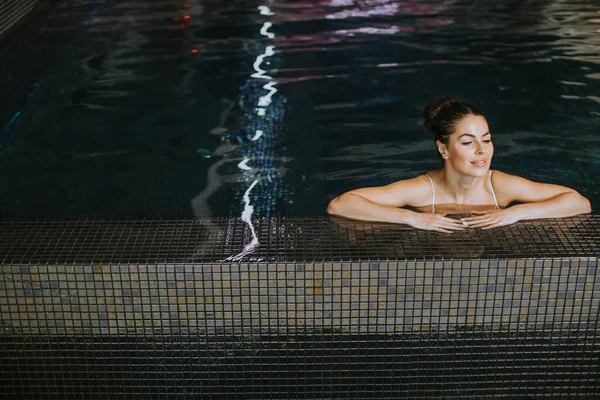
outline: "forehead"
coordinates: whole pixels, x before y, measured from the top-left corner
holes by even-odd
[[[481,116],[476,116],[470,115],[465,117],[460,120],[455,124],[454,129],[453,135],[459,136],[465,134],[465,133],[477,136],[480,136],[489,132],[489,128],[487,122],[485,118]]]

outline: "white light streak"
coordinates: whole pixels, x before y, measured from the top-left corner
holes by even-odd
[[[228,257],[225,261],[238,261],[248,254],[252,253],[260,244],[254,227],[251,219],[254,209],[250,202],[249,194],[255,186],[259,181],[258,179],[252,183],[246,191],[243,197],[244,203],[244,209],[242,213],[241,219],[249,226],[253,238],[251,242],[245,245],[243,251],[236,255]]]
[[[256,130],[255,135],[251,140],[251,141],[255,141],[259,139],[263,134],[264,132],[261,130]]]
[[[260,9],[260,14],[263,15],[274,15],[274,13],[270,11],[269,7],[265,6],[258,6],[259,11]]]
[[[260,68],[265,59],[275,54],[275,47],[271,45],[265,47],[264,53],[259,55],[253,64],[253,67],[256,72],[251,75],[252,78],[263,79],[269,81],[262,87],[269,92],[260,97],[256,108],[255,108],[257,115],[262,117],[266,115],[266,108],[272,103],[272,96],[278,91],[275,87],[276,83],[271,76],[266,74],[267,70]],[[260,244],[252,220],[254,208],[250,203],[250,194],[253,189],[261,178],[255,178],[249,187],[245,192],[243,197],[244,207],[241,218],[250,228],[252,235],[252,241],[244,246],[244,249],[237,255],[228,257],[225,261],[238,261],[242,260],[244,256],[253,252]],[[271,22],[264,22],[260,30],[260,34],[270,39],[274,38],[276,35],[268,31],[272,24]],[[249,159],[245,158],[236,166],[241,170],[246,172],[254,169],[248,165]],[[261,15],[274,15],[267,6],[258,6]],[[261,130],[256,130],[254,136],[250,141],[256,141],[265,133]],[[267,180],[271,181],[270,175]]]
[[[271,104],[271,97],[278,91],[275,87],[276,83],[274,82],[270,82],[263,86],[264,89],[269,90],[268,94],[260,97],[258,104],[259,107],[266,107]]]
[[[268,32],[268,30],[272,25],[273,24],[269,22],[265,22],[262,27],[260,31],[260,34],[264,36],[266,36],[271,39],[275,37],[275,34]]]
[[[239,169],[247,171],[252,170],[252,168],[247,165],[247,164],[249,160],[248,158],[244,158],[244,160],[240,162],[237,166]]]
[[[266,70],[261,69],[260,66],[265,58],[274,55],[274,51],[275,47],[273,46],[266,46],[265,53],[258,56],[253,65],[254,70],[256,71],[251,77],[269,80],[273,78],[265,74]]]

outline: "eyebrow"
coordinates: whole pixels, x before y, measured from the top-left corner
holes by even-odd
[[[465,133],[460,136],[459,135],[459,139],[463,137],[464,136],[469,136],[474,138],[477,136],[467,133]],[[484,134],[483,133],[482,137],[488,135],[492,135],[490,134],[492,133],[488,132]]]

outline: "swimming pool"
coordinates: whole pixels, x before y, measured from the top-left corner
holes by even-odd
[[[433,140],[419,123],[422,106],[441,95],[461,97],[479,106],[488,115],[497,151],[492,167],[533,179],[572,186],[590,199],[595,211],[600,205],[600,126],[599,7],[594,1],[563,2],[533,1],[521,3],[506,1],[484,6],[476,2],[430,1],[344,0],[275,2],[267,1],[137,1],[120,2],[106,1],[67,2],[23,29],[25,36],[38,38],[41,46],[16,46],[23,60],[34,53],[38,64],[22,67],[6,50],[3,64],[5,88],[20,80],[23,73],[35,78],[3,103],[0,160],[0,216],[6,218],[171,218],[237,216],[249,211],[255,216],[322,216],[330,198],[357,186],[385,184],[437,168]],[[0,45],[12,49],[23,36],[12,35]]]

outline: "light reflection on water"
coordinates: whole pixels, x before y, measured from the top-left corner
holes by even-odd
[[[442,95],[461,97],[481,107],[488,115],[496,146],[494,167],[533,179],[573,186],[591,199],[596,210],[600,207],[600,8],[595,1],[501,1],[497,2],[356,0],[188,2],[138,0],[106,5],[83,20],[76,35],[48,65],[36,94],[11,130],[12,142],[0,161],[4,183],[0,199],[5,216],[64,217],[148,217],[241,216],[251,205],[253,217],[323,215],[327,201],[341,192],[359,186],[384,184],[438,168],[432,139],[419,124],[423,105]],[[78,12],[74,5],[53,15],[46,34],[61,32],[61,15]]]

